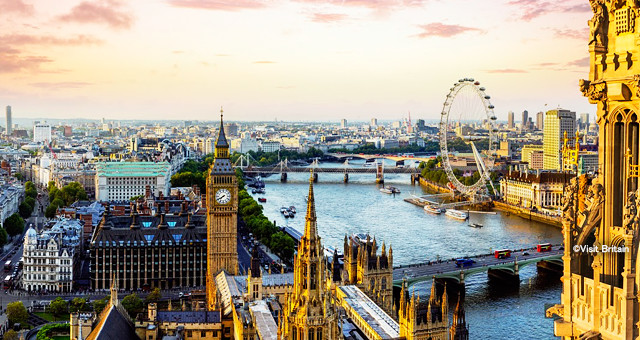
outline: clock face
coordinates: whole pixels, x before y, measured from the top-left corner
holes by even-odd
[[[215,197],[216,201],[220,204],[226,204],[230,201],[231,197],[231,194],[229,190],[225,189],[220,189],[215,193]]]

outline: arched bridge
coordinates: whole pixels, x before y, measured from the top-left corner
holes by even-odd
[[[553,250],[545,252],[537,252],[535,248],[525,249],[512,252],[510,257],[501,259],[495,258],[494,254],[486,254],[469,257],[476,262],[471,265],[463,268],[456,267],[456,260],[438,261],[395,267],[393,271],[393,281],[394,285],[399,286],[405,278],[408,285],[436,278],[454,280],[460,283],[464,282],[465,277],[474,274],[486,272],[490,275],[501,277],[511,277],[516,278],[519,274],[519,269],[526,265],[543,262],[540,266],[556,271],[561,271],[562,265],[562,257],[564,250],[560,245],[555,245]]]
[[[421,171],[417,167],[405,166],[397,166],[395,167],[385,166],[381,163],[374,163],[370,166],[351,166],[346,160],[341,166],[335,167],[319,167],[319,163],[317,159],[309,165],[305,166],[296,166],[291,164],[286,159],[279,162],[278,164],[270,166],[253,166],[248,162],[246,166],[240,158],[234,166],[241,168],[245,174],[258,174],[262,175],[277,174],[281,174],[281,181],[286,182],[287,178],[287,173],[300,173],[309,172],[312,168],[314,172],[314,180],[317,181],[318,173],[335,173],[344,174],[344,181],[348,183],[348,175],[351,173],[371,173],[376,175],[376,182],[380,183],[384,182],[384,173],[401,174],[412,174],[412,182],[417,181],[417,175]]]

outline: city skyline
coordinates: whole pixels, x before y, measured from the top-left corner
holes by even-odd
[[[570,1],[556,5],[526,0],[494,1],[489,4],[470,1],[437,2],[433,1],[267,1],[181,0],[125,2],[115,0],[46,2],[23,0],[0,0],[0,84],[0,105],[12,105],[14,118],[47,118],[170,119],[214,120],[220,105],[224,106],[230,121],[300,121],[302,116],[329,121],[365,121],[374,116],[381,120],[405,119],[410,111],[412,119],[437,119],[450,86],[460,78],[475,77],[487,88],[499,120],[506,120],[508,111],[544,111],[557,107],[593,114],[596,110],[579,93],[577,81],[588,73],[588,58],[583,58],[588,31],[585,24],[592,14],[586,1]]]

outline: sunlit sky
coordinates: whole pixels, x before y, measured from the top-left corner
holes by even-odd
[[[579,112],[596,112],[578,90],[578,79],[588,77],[588,20],[592,15],[587,0],[544,1],[532,0],[179,0],[91,1],[63,0],[0,0],[0,107],[12,105],[14,117],[138,119],[216,119],[222,105],[229,120],[261,120],[326,121],[406,118],[410,111],[412,119],[437,119],[449,89],[459,78],[472,77],[480,81],[492,98],[498,119],[505,120],[509,110],[515,111],[518,120],[522,109],[533,113],[558,106]]]

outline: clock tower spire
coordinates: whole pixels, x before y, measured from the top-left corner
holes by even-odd
[[[207,275],[206,279],[207,305],[209,310],[215,310],[216,298],[215,276],[223,270],[232,275],[238,275],[237,234],[238,186],[235,173],[229,157],[229,146],[224,132],[223,111],[221,107],[220,114],[220,128],[215,145],[215,157],[206,180],[207,233]]]

